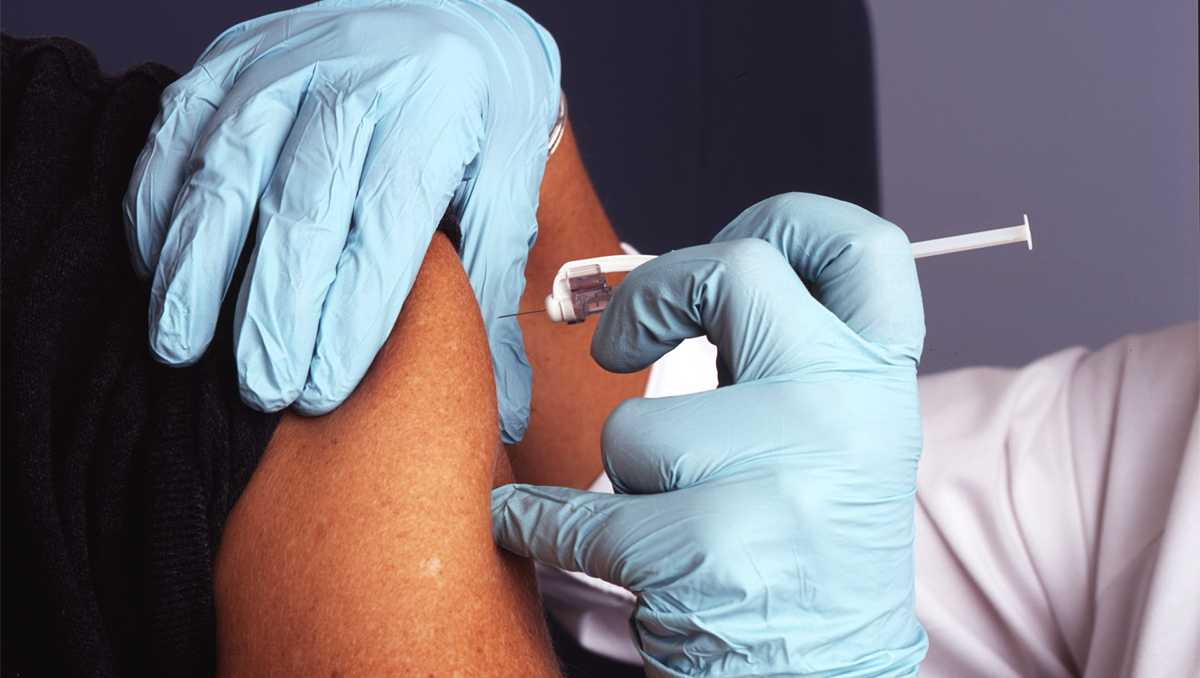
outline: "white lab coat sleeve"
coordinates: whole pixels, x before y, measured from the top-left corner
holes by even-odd
[[[1019,369],[965,369],[920,379],[925,443],[918,479],[916,526],[917,611],[930,637],[929,653],[921,668],[922,677],[1200,676],[1200,405],[1199,327],[1194,323],[1147,335],[1129,337],[1095,353],[1071,348]]]

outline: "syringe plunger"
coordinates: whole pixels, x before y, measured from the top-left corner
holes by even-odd
[[[911,244],[914,258],[920,258],[1013,243],[1025,242],[1032,251],[1032,238],[1027,213],[1022,225],[930,240]]]

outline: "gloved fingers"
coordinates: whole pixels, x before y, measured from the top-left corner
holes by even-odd
[[[764,200],[743,212],[714,238],[714,243],[751,237],[766,240],[783,252],[799,276],[814,283],[819,300],[861,338],[875,345],[886,359],[896,364],[916,364],[920,357],[924,334],[923,307],[911,246],[903,232],[889,222],[857,206],[830,198],[808,194],[790,193]]]
[[[519,148],[512,150],[490,143],[485,153],[500,153],[510,157],[506,163],[490,155],[477,176],[464,185],[466,202],[462,216],[463,240],[462,259],[483,313],[493,360],[502,433],[505,444],[516,444],[523,436],[528,422],[532,375],[525,353],[520,327],[515,318],[501,318],[507,314],[516,313],[525,285],[524,267],[537,233],[536,211],[539,187],[546,160],[546,140],[527,134]],[[537,119],[526,112],[525,119]]]
[[[150,313],[150,344],[159,359],[170,364],[189,364],[199,358],[212,339],[221,303],[245,242],[254,212],[294,121],[299,95],[295,84],[283,83],[279,89],[262,91],[245,101],[228,96],[199,138],[188,165],[188,171],[175,205],[152,285]],[[231,182],[227,177],[231,167],[236,167],[244,180]]]
[[[521,329],[515,318],[500,318],[516,311],[525,286],[524,267],[537,233],[536,213],[540,186],[547,159],[549,135],[557,117],[560,94],[558,49],[549,33],[520,9],[503,1],[461,5],[494,41],[487,46],[505,57],[488,59],[489,64],[504,63],[503,72],[492,71],[492,87],[504,90],[504,96],[490,96],[487,107],[488,132],[479,156],[454,200],[460,211],[463,235],[462,260],[478,300],[488,334],[496,382],[502,438],[507,445],[521,441],[528,423],[532,373],[525,355]]]
[[[667,554],[657,552],[656,545],[667,542],[660,534],[671,527],[664,526],[661,515],[651,504],[661,504],[661,497],[633,497],[590,492],[567,488],[529,485],[505,485],[492,491],[493,534],[498,545],[512,552],[561,569],[582,572],[620,586],[636,589]]]
[[[602,432],[601,445],[604,468],[616,491],[623,494],[651,494],[676,491],[696,485],[752,460],[760,462],[793,454],[795,445],[794,435],[788,435],[779,430],[780,422],[793,421],[797,416],[795,399],[779,388],[776,382],[746,382],[706,392],[660,398],[634,398],[621,403],[606,420]]]
[[[161,111],[151,127],[147,142],[138,158],[122,205],[125,231],[135,272],[142,280],[150,280],[156,269],[171,218],[171,212],[187,173],[188,161],[201,134],[217,109],[224,92],[204,72],[196,70],[189,73],[167,87],[160,98]]]
[[[250,31],[261,30],[278,33],[278,28],[271,27],[278,15],[270,15],[252,20],[226,30],[206,48],[194,68],[166,88],[160,99],[160,113],[151,127],[147,142],[137,160],[123,203],[123,214],[127,239],[135,272],[146,281],[154,275],[183,184],[195,168],[190,161],[204,133],[212,131],[210,124],[221,107],[231,111],[244,104],[254,92],[252,87],[240,86],[239,75],[261,55],[247,52],[243,45]],[[272,38],[269,33],[254,41],[259,45],[270,42]]]
[[[314,78],[258,208],[257,242],[241,289],[235,315],[234,336],[242,400],[262,411],[276,411],[293,403],[308,380],[321,314],[350,226],[353,203],[375,126],[370,111],[372,100],[336,89],[336,83]]]
[[[524,350],[522,335],[519,327],[511,327],[502,320],[485,317],[497,391],[501,436],[504,443],[510,445],[520,443],[527,429],[530,415],[530,404],[532,389],[532,371]],[[520,299],[520,290],[516,290],[516,298]]]
[[[719,357],[735,383],[842,367],[857,339],[808,293],[782,254],[773,246],[760,240],[749,239],[682,249],[659,257],[631,272],[620,285],[598,323],[591,349],[594,360],[609,371],[630,372],[645,368],[687,338],[704,334],[718,347]]]
[[[511,445],[521,442],[528,426],[532,388],[532,371],[524,350],[522,333],[514,318],[499,318],[507,313],[515,313],[524,287],[523,273],[528,246],[518,252],[508,251],[508,268],[504,266],[506,257],[500,251],[483,267],[493,271],[491,280],[477,266],[472,281],[479,295],[493,363],[494,376],[497,390],[499,418],[503,443]]]
[[[430,240],[469,161],[477,155],[482,133],[478,93],[470,91],[470,81],[425,82],[427,97],[408,100],[398,111],[379,120],[369,146],[353,211],[353,220],[322,310],[307,380],[293,406],[304,414],[322,414],[335,408],[354,390],[390,332],[415,279]],[[406,92],[410,88],[402,86],[395,91]]]

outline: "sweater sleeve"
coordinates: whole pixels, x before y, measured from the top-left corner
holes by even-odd
[[[232,300],[228,298],[214,343],[203,359],[187,369],[169,368],[153,361],[147,342],[148,285],[134,276],[124,237],[120,204],[163,88],[178,76],[162,65],[142,63],[119,77],[105,77],[87,48],[64,38],[17,39],[2,37],[2,180],[0,310],[3,318],[2,435],[3,628],[2,667],[3,675],[139,675],[210,676],[215,666],[215,634],[211,569],[223,522],[248,481],[280,418],[244,407],[237,392],[230,323]]]

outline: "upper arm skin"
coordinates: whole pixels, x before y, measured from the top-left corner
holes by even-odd
[[[461,264],[443,235],[437,234],[393,332],[359,387],[339,409],[318,419],[286,414],[249,484],[227,521],[213,571],[218,625],[218,671],[221,676],[508,675],[559,676],[542,617],[531,564],[493,545],[489,491],[512,478],[498,434],[494,383],[483,323]]]
[[[227,520],[214,569],[220,675],[494,675],[557,676],[530,564],[495,546],[491,534],[490,489],[514,479],[530,483],[585,488],[602,471],[599,443],[601,425],[617,403],[643,393],[647,374],[616,375],[599,368],[589,356],[594,322],[564,327],[537,315],[520,318],[534,381],[530,427],[521,445],[508,447],[511,470],[499,444],[494,385],[483,326],[462,266],[440,234],[434,240],[392,335],[359,387],[343,406],[320,419],[285,415],[255,474]],[[529,257],[522,308],[539,308],[555,272],[567,260],[623,253],[584,169],[569,122],[562,143],[547,163],[538,208],[539,238]]]

